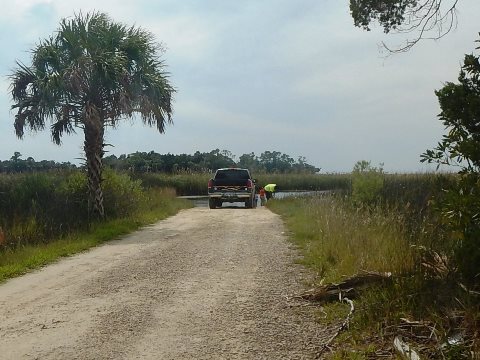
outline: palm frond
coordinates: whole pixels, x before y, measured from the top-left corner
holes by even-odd
[[[35,79],[35,75],[32,69],[21,63],[17,61],[17,66],[20,68],[10,76],[12,83],[12,93],[11,91],[13,101],[17,101],[21,100],[26,96],[28,88],[33,82]],[[12,109],[17,107],[15,103],[12,107]]]
[[[51,126],[51,134],[53,142],[60,146],[61,142],[61,138],[64,133],[68,134],[75,133],[75,130],[71,120],[72,117],[70,113],[73,109],[68,106],[65,106],[61,109],[61,113],[57,114],[56,120]]]

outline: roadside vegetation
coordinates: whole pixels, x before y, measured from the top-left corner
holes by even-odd
[[[181,209],[193,206],[190,202],[176,198],[175,190],[171,188],[145,188],[139,180],[132,180],[127,174],[118,174],[110,170],[105,171],[103,184],[106,215],[105,220],[99,220],[90,212],[88,202],[88,189],[86,173],[76,170],[58,172],[0,175],[0,281],[53,261],[59,257],[69,255],[135,230],[142,226],[173,215]]]
[[[478,263],[458,254],[463,252],[459,240],[459,231],[450,227],[442,213],[442,205],[459,180],[457,174],[384,174],[380,167],[373,167],[367,161],[357,163],[352,175],[351,189],[332,195],[290,198],[271,201],[266,205],[283,217],[293,240],[304,254],[300,262],[314,270],[316,279],[312,286],[319,302],[327,304],[323,310],[344,317],[346,309],[338,306],[338,297],[327,298],[326,284],[340,284],[348,279],[355,279],[359,285],[353,292],[344,291],[342,296],[354,298],[356,311],[350,324],[350,330],[341,334],[331,348],[337,350],[329,355],[335,359],[352,359],[385,356],[394,356],[393,343],[395,337],[401,336],[427,358],[471,358],[471,351],[479,349],[480,301],[478,274]],[[359,284],[365,274],[378,274],[370,284]],[[330,314],[324,322],[334,321],[335,317]],[[472,276],[471,266],[477,268]]]

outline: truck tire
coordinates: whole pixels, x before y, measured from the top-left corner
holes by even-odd
[[[248,209],[252,208],[253,205],[252,200],[250,197],[249,199],[245,201],[245,208],[250,208]]]
[[[211,209],[215,209],[216,207],[216,203],[215,199],[211,198],[209,198],[209,208]]]

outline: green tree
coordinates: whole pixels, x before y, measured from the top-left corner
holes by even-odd
[[[446,191],[445,197],[439,204],[445,221],[452,229],[458,243],[456,251],[459,267],[467,282],[480,282],[480,273],[478,267],[480,263],[480,62],[478,56],[471,54],[465,56],[464,63],[457,84],[449,82],[441,89],[435,92],[438,98],[441,110],[439,117],[448,132],[433,150],[427,150],[421,157],[421,161],[441,165],[456,166],[459,170],[458,182],[454,188]]]
[[[428,35],[429,38],[438,39],[447,34],[456,25],[456,7],[459,0],[350,0],[350,10],[355,25],[369,31],[372,23],[378,22],[383,28],[386,34],[392,31],[402,33],[415,33],[414,39],[408,39],[405,45],[393,50],[384,45],[388,50],[393,52],[406,51]]]
[[[260,164],[260,162],[258,158],[253,151],[250,153],[244,154],[239,157],[239,160],[237,164],[239,167],[246,168],[250,169],[253,172],[259,172],[264,170]]]
[[[22,155],[19,151],[15,151],[13,155],[10,159],[10,165],[11,171],[16,172],[22,172],[26,170],[27,170],[27,165],[25,160],[21,159]]]
[[[320,172],[321,169],[307,163],[307,159],[303,156],[299,156],[297,161],[292,167],[292,171],[296,173],[316,173]]]
[[[265,151],[260,155],[259,160],[261,166],[265,168],[266,172],[273,173],[287,173],[291,171],[292,166],[295,162],[293,158],[286,154],[276,151]]]
[[[422,157],[422,161],[433,162],[438,164],[453,165],[461,168],[460,173],[480,173],[480,68],[479,57],[472,55],[465,55],[464,64],[460,73],[458,84],[447,82],[443,88],[435,92],[438,98],[441,110],[439,117],[445,128],[449,130],[443,137],[434,150],[427,150]]]
[[[233,154],[227,150],[222,150],[216,149],[204,154],[203,160],[200,164],[202,168],[212,171],[219,168],[224,168],[233,166],[236,164],[232,158]]]
[[[18,67],[11,76],[12,86],[13,109],[17,109],[15,120],[15,130],[18,137],[22,138],[26,127],[36,131],[43,130],[50,119],[52,140],[60,145],[62,134],[74,133],[76,128],[83,130],[90,203],[95,213],[104,218],[103,194],[101,185],[102,179],[102,160],[104,153],[104,131],[107,126],[115,127],[120,119],[133,117],[135,113],[139,113],[144,123],[150,126],[155,126],[160,133],[164,132],[166,122],[171,122],[171,101],[174,90],[170,84],[159,54],[162,50],[151,33],[137,27],[129,27],[113,21],[105,14],[96,12],[84,15],[80,13],[72,18],[63,19],[57,32],[49,38],[40,42],[32,51],[32,66],[27,66],[17,61]]]

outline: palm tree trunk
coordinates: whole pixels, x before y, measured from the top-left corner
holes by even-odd
[[[85,138],[84,145],[84,149],[86,157],[89,197],[89,203],[95,215],[101,218],[105,216],[103,200],[103,193],[101,185],[103,165],[102,166],[104,135],[104,129],[98,112],[94,105],[88,103],[85,110],[84,136]]]

